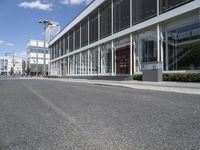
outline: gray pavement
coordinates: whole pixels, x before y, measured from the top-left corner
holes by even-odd
[[[0,80],[0,149],[3,150],[145,150],[200,150],[200,102],[199,95],[177,93],[125,88],[100,85],[70,82],[62,82],[47,80],[39,80],[34,79],[30,80]]]
[[[137,81],[131,80],[133,81],[116,81],[100,80],[96,80],[78,79],[72,79],[54,78],[40,78],[38,79],[45,80],[51,80],[65,82],[83,83],[97,85],[106,85],[111,86],[124,87],[134,89],[155,90],[154,91],[174,92],[176,93],[195,94],[200,95],[200,83],[180,82],[151,82]]]

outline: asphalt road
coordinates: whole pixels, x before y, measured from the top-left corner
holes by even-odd
[[[0,80],[0,150],[144,150],[200,150],[200,99],[199,95],[192,95],[142,90],[137,90],[125,88],[104,86],[75,83],[67,83],[56,81],[30,80]]]

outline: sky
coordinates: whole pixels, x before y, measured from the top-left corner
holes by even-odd
[[[0,0],[0,56],[5,55],[5,53],[14,53],[19,56],[25,58],[26,52],[26,46],[29,39],[34,39],[43,40],[44,38],[43,32],[43,28],[42,24],[39,24],[38,21],[43,19],[52,20],[60,23],[61,29],[62,29],[76,17],[92,0]]]

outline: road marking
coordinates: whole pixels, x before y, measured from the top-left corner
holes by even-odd
[[[87,131],[81,126],[77,123],[75,119],[66,113],[61,109],[57,106],[51,102],[45,97],[40,94],[35,90],[32,88],[27,84],[23,82],[22,83],[23,85],[35,95],[38,97],[46,104],[51,108],[58,114],[65,119],[70,121],[70,126],[74,132],[80,132],[80,130],[82,135],[83,133],[83,136],[87,137],[88,140],[86,146],[85,144],[85,148],[86,148],[92,144],[92,145],[96,145],[97,147],[102,149],[104,150],[108,149],[107,148],[104,143],[106,143],[105,139],[101,138],[102,139],[97,138],[100,136],[93,134],[95,133],[91,133]],[[79,131],[74,127],[72,126],[75,125],[79,130]],[[114,149],[113,146],[113,144],[111,149],[115,150]]]

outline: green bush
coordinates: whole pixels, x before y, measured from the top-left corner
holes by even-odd
[[[184,82],[200,82],[200,73],[163,73],[163,81],[169,81]],[[135,74],[137,75],[133,75],[133,80],[134,80],[142,81],[142,74]]]
[[[164,73],[163,76],[163,81],[171,81],[186,82],[200,82],[200,73]]]
[[[143,81],[142,80],[142,74],[137,74],[133,75],[133,80]]]

